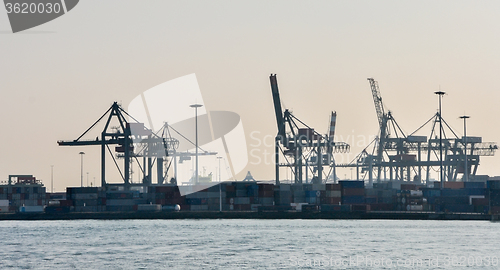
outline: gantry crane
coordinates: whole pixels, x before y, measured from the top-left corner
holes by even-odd
[[[460,138],[440,115],[439,112],[434,115],[423,125],[407,136],[395,120],[391,112],[385,112],[378,84],[373,78],[368,78],[380,129],[374,144],[374,149],[371,156],[365,149],[349,164],[342,164],[338,167],[357,167],[357,180],[360,179],[358,168],[362,168],[361,173],[368,173],[369,187],[373,182],[373,170],[377,167],[377,182],[381,182],[382,172],[385,180],[415,181],[420,182],[424,179],[422,171],[426,169],[425,180],[431,180],[430,174],[431,170],[442,165],[446,181],[457,181],[457,175],[466,171],[472,175],[476,175],[480,156],[493,156],[498,147],[494,142],[482,142],[482,137],[474,137]],[[414,135],[429,123],[433,123],[430,137]],[[441,131],[435,131],[442,126],[442,131],[446,138],[442,139],[433,138]],[[442,162],[439,158],[439,150],[444,148],[444,156]],[[464,170],[465,156],[467,156],[467,166],[473,169]],[[440,121],[443,125],[437,125]],[[445,135],[450,133],[451,137]],[[467,148],[467,155],[464,154]]]
[[[278,130],[277,136],[275,138],[275,170],[276,184],[280,184],[280,167],[285,167],[291,170],[294,177],[294,182],[302,184],[305,171],[306,181],[310,170],[312,177],[312,183],[323,183],[325,179],[332,177],[335,179],[335,162],[333,156],[333,152],[348,152],[350,147],[347,143],[339,142],[334,142],[333,137],[336,118],[336,113],[332,113],[330,120],[330,133],[326,135],[320,134],[296,117],[287,109],[283,112],[277,83],[276,74],[271,74],[270,81]],[[327,173],[325,178],[323,177],[325,166],[330,169]],[[285,158],[285,163],[280,163],[281,155]],[[305,166],[306,170],[302,170]]]

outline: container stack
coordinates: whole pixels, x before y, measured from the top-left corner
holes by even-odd
[[[0,213],[4,213],[9,212],[9,200],[1,199],[0,200]]]
[[[342,198],[341,200],[342,204],[358,205],[365,204],[365,194],[364,181],[339,181],[341,188],[341,194]]]
[[[115,212],[126,212],[133,211],[137,210],[137,204],[146,204],[147,200],[146,199],[142,199],[138,196],[140,195],[138,191],[126,190],[128,191],[107,191],[105,200],[106,211]]]
[[[165,209],[169,208],[170,206],[179,205],[182,210],[190,210],[186,202],[186,197],[181,195],[178,186],[174,185],[162,185],[160,186],[149,186],[147,195],[146,195],[148,203],[161,205],[162,209],[166,206]]]
[[[294,184],[292,185],[291,186],[292,198],[292,202],[297,204],[301,204],[306,203],[306,191],[304,190],[308,188],[304,188],[307,184],[301,185],[303,184]]]
[[[490,213],[496,215],[500,214],[500,181],[496,180],[498,181],[489,181],[488,180],[487,185],[489,195],[491,210],[490,208]]]
[[[66,197],[74,208],[74,212],[98,212],[105,211],[105,205],[106,201],[104,192],[100,191],[98,187],[68,187],[66,193]],[[67,202],[60,201],[60,204],[65,204],[66,206],[68,202]]]
[[[6,211],[14,211],[18,210],[20,206],[45,206],[47,202],[46,188],[41,185],[13,185],[9,186],[0,186],[0,200],[9,200],[9,209]]]
[[[289,206],[292,202],[292,197],[291,184],[280,184],[279,186],[275,186],[275,195],[274,193],[275,201],[276,205],[285,206]]]
[[[274,205],[274,185],[272,184],[258,184],[258,190],[259,204],[262,206],[270,206]]]
[[[324,205],[337,205],[341,204],[341,197],[342,195],[341,188],[340,184],[326,184],[325,187],[325,195],[321,197],[321,204]]]

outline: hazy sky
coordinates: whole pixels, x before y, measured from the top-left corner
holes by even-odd
[[[57,140],[74,140],[84,131],[116,100],[126,106],[135,97],[151,87],[195,72],[206,106],[213,110],[234,111],[241,116],[249,145],[257,143],[255,139],[277,134],[268,74],[277,73],[283,103],[298,117],[322,133],[327,132],[330,111],[337,111],[337,135],[352,144],[352,136],[368,136],[377,134],[378,124],[367,77],[373,77],[378,81],[386,108],[391,110],[402,128],[409,133],[417,128],[437,111],[437,97],[432,93],[440,89],[448,94],[443,99],[443,116],[461,136],[463,127],[459,116],[465,113],[471,116],[468,123],[468,135],[483,136],[483,141],[500,141],[500,128],[497,124],[500,113],[498,76],[500,69],[500,1],[179,1],[111,1],[83,0],[65,16],[27,31],[12,35],[6,12],[0,12],[0,112],[2,116],[0,180],[5,181],[9,174],[33,174],[50,188],[50,166],[54,165],[55,190],[62,191],[67,186],[77,186],[80,182],[80,151],[85,151],[85,171],[99,182],[99,147],[58,147]],[[256,179],[274,179],[274,165],[248,165],[239,179],[250,169]],[[484,157],[478,174],[500,175],[497,165],[500,157]],[[356,142],[348,159],[352,159],[363,147]],[[261,147],[253,153],[273,152],[273,147]]]

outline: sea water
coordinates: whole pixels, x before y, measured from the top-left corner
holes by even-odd
[[[399,220],[74,220],[70,221],[0,221],[0,269],[500,269],[500,223],[481,221],[421,221]]]

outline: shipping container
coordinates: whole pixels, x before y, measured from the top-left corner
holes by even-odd
[[[488,206],[489,204],[489,200],[486,198],[471,198],[471,204],[475,206]]]
[[[20,206],[19,208],[19,212],[22,213],[39,213],[44,212],[44,206]]]
[[[363,196],[343,196],[342,199],[342,204],[364,204],[365,202],[365,197]]]
[[[109,199],[132,199],[134,198],[134,194],[131,192],[107,192],[106,194],[106,198]]]
[[[64,206],[46,206],[44,212],[45,210],[45,213],[55,214],[59,214],[68,213],[70,212],[70,207]]]
[[[342,204],[344,205],[322,205],[320,206],[320,210],[323,212],[350,212],[351,210],[351,205],[347,204]]]
[[[364,188],[364,181],[355,181],[341,180],[343,181],[339,181],[339,183],[343,189],[350,188]]]
[[[158,204],[138,204],[137,207],[137,211],[151,212],[160,211],[162,210],[162,206]]]
[[[236,197],[238,198],[234,198],[234,203],[235,205],[244,204],[250,204],[250,198],[248,197]]]
[[[342,196],[365,196],[365,189],[363,188],[343,188],[342,191]]]
[[[406,210],[409,211],[423,211],[423,205],[407,205],[407,206]]]
[[[320,201],[321,204],[340,204],[341,202],[341,198],[339,197],[323,197],[325,198],[321,198]]]
[[[129,212],[134,211],[133,206],[134,205],[107,205],[106,207],[106,211],[113,212]]]
[[[467,188],[477,188],[481,189],[485,188],[485,184],[487,183],[484,182],[464,182],[464,187]]]
[[[465,204],[446,204],[443,206],[443,210],[446,212],[459,213],[471,213],[475,212],[474,207],[473,205]]]
[[[371,211],[394,211],[395,209],[395,208],[394,204],[390,203],[379,203],[375,204],[370,204]]]
[[[129,206],[136,205],[136,201],[132,199],[107,199],[106,202],[106,206]],[[77,206],[77,201],[75,201],[75,206]]]
[[[447,189],[463,189],[464,187],[464,182],[444,182],[444,188]]]
[[[326,193],[326,197],[335,198],[340,198],[342,196],[342,192],[339,190],[327,190]]]
[[[340,191],[341,189],[341,185],[339,184],[326,184],[326,189],[328,192],[328,190],[332,191],[336,190],[334,191]]]
[[[0,200],[0,207],[7,206],[9,206],[9,200]]]
[[[487,188],[492,189],[500,189],[500,180],[488,180],[487,183]]]

